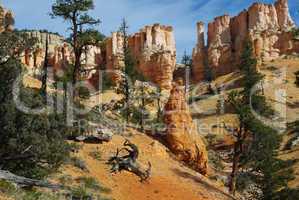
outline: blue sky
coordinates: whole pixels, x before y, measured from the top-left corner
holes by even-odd
[[[116,30],[119,26],[120,22],[123,17],[127,18],[130,26],[130,32],[133,33],[137,31],[145,25],[159,23],[173,26],[175,30],[178,57],[181,57],[184,51],[191,53],[192,49],[196,42],[196,21],[202,21],[207,22],[211,21],[214,17],[225,14],[236,15],[242,10],[248,7],[254,2],[272,3],[276,0],[94,0],[95,4],[95,10],[90,13],[95,17],[101,19],[102,23],[98,28],[102,32],[107,35]],[[67,25],[62,20],[56,19],[52,19],[49,15],[51,9],[51,5],[55,0],[0,0],[0,3],[14,12],[16,20],[16,27],[20,29],[26,28],[29,29],[47,29],[54,32],[58,32],[63,35],[67,35],[66,29]],[[299,23],[299,0],[289,0],[291,15],[298,25]]]

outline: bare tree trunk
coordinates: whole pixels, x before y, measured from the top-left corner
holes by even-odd
[[[239,169],[239,163],[241,154],[240,152],[239,145],[239,141],[235,143],[234,148],[233,164],[229,182],[229,190],[231,194],[235,195],[236,187],[236,182],[237,176]]]
[[[46,98],[47,88],[47,79],[48,73],[47,75],[48,65],[49,61],[48,60],[49,39],[49,35],[47,32],[46,37],[46,44],[45,55],[43,67],[42,76],[42,82],[41,93],[44,98]]]
[[[142,92],[141,106],[142,110],[140,123],[142,133],[144,130],[144,118],[145,104],[144,89],[144,84],[142,81],[141,91],[142,89],[141,93]]]
[[[45,181],[38,180],[26,178],[24,177],[18,176],[8,171],[0,170],[0,179],[15,183],[20,185],[29,186],[34,186],[47,188],[56,189],[61,189],[64,187],[61,185],[57,185],[49,183]]]
[[[237,140],[234,145],[234,149],[233,162],[232,171],[230,177],[229,186],[229,190],[231,194],[235,195],[236,187],[237,176],[239,171],[240,165],[240,160],[241,156],[244,152],[244,147],[243,149],[244,142],[246,139],[246,135],[247,137],[246,130],[242,127],[244,127],[242,123],[241,122],[240,128],[235,136],[237,137]]]

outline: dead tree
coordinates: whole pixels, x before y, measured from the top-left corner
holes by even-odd
[[[40,187],[48,188],[57,190],[58,189],[63,189],[63,186],[59,185],[51,184],[45,181],[38,180],[26,178],[24,177],[18,176],[8,171],[0,170],[0,180],[4,180],[15,183],[18,185],[24,186],[31,187],[35,186]]]
[[[137,146],[129,141],[127,139],[123,145],[124,146],[121,150],[117,149],[116,155],[111,157],[106,164],[110,164],[112,166],[111,169],[111,173],[116,173],[125,170],[130,172],[133,173],[139,177],[141,182],[146,181],[149,177],[150,179],[151,171],[151,164],[152,163],[148,162],[148,169],[145,170],[141,168],[140,164],[137,161],[139,155],[139,151]],[[118,155],[123,151],[127,151],[127,155],[122,156]]]

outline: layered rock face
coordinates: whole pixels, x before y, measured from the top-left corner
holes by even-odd
[[[201,138],[196,129],[196,127],[192,120],[192,118],[188,106],[186,102],[184,88],[181,84],[177,84],[173,86],[171,92],[170,97],[165,107],[164,121],[167,126],[167,130],[166,141],[170,149],[178,158],[180,160],[185,162],[191,166],[196,170],[205,176],[207,174],[208,164],[207,166],[208,158],[206,148]]]
[[[54,71],[61,70],[65,69],[69,63],[73,63],[74,59],[74,55],[71,48],[70,44],[66,43],[64,38],[56,34],[40,32],[41,31],[31,31],[26,33],[31,37],[37,39],[37,43],[33,50],[34,51],[25,51],[23,56],[22,61],[27,67],[27,68],[31,74],[39,74],[41,69],[42,69],[45,58],[46,44],[47,36],[48,38],[48,55],[49,65]],[[88,46],[82,56],[82,65],[85,71],[82,74],[82,76],[88,79],[96,72],[95,68],[100,65],[103,61],[100,47],[94,46]]]
[[[124,43],[122,35],[118,32],[113,32],[111,37],[106,39],[105,43],[106,43],[105,51],[106,55],[106,68],[111,71],[110,75],[112,79],[115,83],[117,83],[122,80],[121,72],[124,68],[125,66],[123,48],[123,43]]]
[[[171,89],[172,80],[176,62],[176,51],[174,35],[172,27],[155,24],[154,25],[145,27],[136,34],[129,36],[129,47],[138,69],[146,78],[159,86],[163,89]],[[28,31],[27,34],[31,37],[37,39],[37,43],[33,50],[26,50],[22,58],[22,62],[27,66],[29,73],[37,75],[40,74],[45,59],[46,43],[48,36],[48,55],[49,65],[55,70],[62,70],[69,66],[67,65],[74,62],[74,56],[70,44],[66,43],[64,38],[56,34],[46,33],[38,31]],[[95,46],[88,46],[82,56],[82,66],[84,67],[84,71],[81,75],[87,79],[92,79],[92,82],[97,82],[97,70],[101,66],[105,66],[109,70],[122,70],[124,67],[123,38],[119,32],[112,33],[111,38],[107,38],[105,42],[106,45],[101,47]],[[0,6],[0,33],[4,31],[12,31],[14,22],[13,16],[11,12],[6,10]],[[121,75],[116,73],[112,73],[113,80],[117,82],[121,80]]]
[[[33,49],[33,51],[26,50],[22,59],[22,62],[26,65],[28,70],[29,70],[29,73],[33,74],[37,73],[38,74],[42,67],[45,59],[45,53],[47,36],[48,36],[49,42],[49,59],[50,66],[56,69],[62,68],[62,63],[67,62],[68,62],[70,58],[70,54],[68,49],[68,45],[64,42],[64,38],[60,36],[53,34],[44,33],[37,31],[29,31],[31,32],[26,32],[30,37],[35,38],[36,38],[37,42],[36,46]]]
[[[148,79],[154,83],[165,89],[170,89],[171,87],[173,72],[175,68],[176,60],[176,52],[175,41],[172,27],[159,25],[160,24],[155,24],[152,26],[147,26],[142,29],[137,33],[129,37],[128,41],[130,50],[135,61],[139,71]],[[107,40],[106,45],[106,54],[107,68],[111,70],[120,70],[124,68],[123,53],[123,39],[121,33],[112,33],[112,37]],[[115,80],[119,80],[120,76],[116,74],[114,77]]]
[[[238,65],[243,48],[244,43],[247,39],[253,42],[255,55],[260,61],[267,60],[271,60],[276,58],[283,54],[290,53],[299,50],[295,48],[297,45],[292,39],[291,29],[295,27],[295,25],[289,14],[288,1],[286,0],[279,0],[273,5],[255,3],[247,10],[242,11],[238,16],[232,17],[226,15],[218,17],[212,22],[208,24],[208,43],[204,51],[201,42],[195,47],[193,55],[195,72],[194,73],[195,80],[202,80],[203,63],[205,62],[198,58],[204,58],[206,61],[206,65],[212,68],[216,75],[220,75],[232,72],[236,67]],[[199,32],[203,32],[203,25],[197,28]]]
[[[0,33],[4,32],[5,31],[11,31],[13,30],[14,20],[13,13],[11,11],[7,10],[0,5]]]
[[[231,51],[232,47],[231,39],[230,24],[231,20],[229,16],[225,15],[220,17],[215,18],[214,22],[208,24],[208,64],[214,68],[216,72],[221,74],[226,73],[227,68],[230,68],[232,61],[231,63],[232,53]],[[225,67],[218,67],[220,66],[224,65],[223,66]]]

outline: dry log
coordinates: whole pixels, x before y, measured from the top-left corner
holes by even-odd
[[[55,190],[59,189],[63,189],[63,187],[62,185],[52,184],[48,182],[34,179],[31,179],[16,175],[8,171],[0,170],[0,180],[4,180],[15,183],[18,185],[31,187],[33,186],[46,188],[55,189]]]

